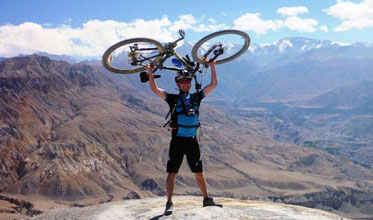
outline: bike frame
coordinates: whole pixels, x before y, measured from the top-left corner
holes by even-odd
[[[175,56],[182,64],[187,70],[192,71],[193,67],[184,60],[174,49],[177,45],[177,42],[183,40],[185,35],[180,33],[181,37],[180,38],[173,42],[167,43],[164,45],[165,52],[155,55],[151,57],[148,57],[142,60],[141,62],[160,56],[162,56],[162,59],[155,65],[160,69],[165,69],[175,71],[179,71],[183,69],[179,68],[172,68],[174,67],[163,66],[163,63],[169,58],[173,56]],[[144,50],[157,50],[157,48],[148,48],[142,49],[136,48],[134,52]],[[180,32],[182,33],[180,29],[179,34]]]
[[[207,62],[215,61],[216,64],[220,64],[228,62],[243,54],[248,48],[250,44],[250,36],[239,30],[228,29],[212,33],[199,40],[193,47],[191,53],[193,60],[192,62],[188,55],[182,57],[174,50],[177,45],[177,42],[184,39],[185,33],[183,30],[179,30],[180,38],[173,42],[162,44],[158,41],[148,38],[133,38],[124,40],[117,43],[108,48],[104,53],[102,59],[102,63],[106,69],[112,72],[120,74],[129,74],[139,72],[145,70],[145,65],[151,65],[156,66],[157,69],[168,69],[174,71],[187,71],[190,73],[201,72],[204,68],[208,68]],[[240,41],[239,48],[227,56],[216,58],[231,49],[225,47],[229,43],[228,39],[227,44],[223,43],[219,40],[214,43],[209,43],[212,39],[216,40],[221,36],[232,36]],[[166,60],[172,56],[175,56],[176,59],[171,59],[177,68],[168,67],[163,65]],[[127,57],[128,62],[121,62],[120,54],[122,53]],[[147,72],[143,72],[140,74],[142,82],[146,82],[145,76]],[[143,43],[155,46],[151,48],[145,46],[142,48]],[[123,46],[129,46],[130,51],[117,48],[123,48]],[[196,64],[202,64],[204,67],[201,71]],[[142,53],[146,51],[158,52],[155,56],[154,53]],[[204,54],[200,54],[205,50],[207,45],[209,48]],[[112,61],[115,54],[115,62]],[[130,65],[130,67],[122,66],[124,65]],[[116,54],[112,53],[117,50]]]
[[[184,68],[185,69],[192,73],[193,78],[195,79],[196,85],[196,91],[200,90],[202,86],[197,80],[196,73],[197,71],[202,73],[204,69],[208,67],[205,63],[204,68],[200,69],[199,63],[190,61],[190,60],[187,54],[188,61],[184,58],[175,51],[175,47],[176,47],[178,42],[184,39],[186,33],[182,30],[178,30],[181,37],[173,42],[171,42],[164,44],[164,52],[150,57],[147,57],[142,60],[138,60],[135,55],[136,55],[136,51],[147,50],[159,50],[156,48],[137,48],[137,44],[135,48],[131,48],[131,52],[135,53],[132,57],[136,58],[133,61],[134,65],[138,65],[138,61],[142,66],[142,62],[152,59],[159,56],[162,56],[161,60],[156,64],[153,70],[153,74],[159,69],[164,69],[173,71],[177,72],[183,70],[183,68],[178,68],[166,66],[163,65],[166,60],[173,56],[175,56],[181,63]],[[207,57],[210,53],[214,51],[214,56],[211,60],[215,60],[219,55],[223,54],[224,51],[221,44],[217,44],[212,46],[203,57]],[[156,76],[160,78],[160,75]],[[218,47],[217,51],[215,49]],[[194,65],[189,64],[193,63]]]

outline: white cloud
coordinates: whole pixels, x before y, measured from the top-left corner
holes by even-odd
[[[342,20],[342,23],[333,30],[338,31],[336,32],[350,30],[355,28],[358,29],[373,28],[373,0],[365,0],[359,3],[355,3],[350,1],[337,0],[337,3],[325,10],[327,14],[338,18]]]
[[[210,31],[208,32],[215,31],[225,29],[229,28],[228,27],[227,25],[223,24],[212,24],[204,25],[206,24],[201,24],[193,28],[194,31],[199,32],[203,32]]]
[[[294,16],[286,18],[286,19],[283,25],[291,30],[295,30],[301,32],[314,32],[316,31],[316,27],[318,24],[318,22],[316,20],[312,19],[303,19],[299,17],[295,16]]]
[[[328,32],[328,27],[325,25],[321,25],[320,28],[320,30],[324,32]]]
[[[218,24],[215,19],[209,18],[204,17],[206,16],[202,16],[200,20],[195,20],[197,19],[193,17],[195,16],[188,14],[190,15],[187,15],[179,16],[179,20],[172,23],[170,30],[175,32],[180,29],[187,30],[192,30],[196,32],[201,32],[214,31],[222,29],[227,29],[228,27],[227,25],[223,24]]]
[[[37,52],[46,52],[54,54],[66,54],[76,56],[99,57],[111,45],[122,40],[135,37],[146,37],[155,39],[162,42],[166,42],[174,40],[178,37],[177,32],[180,29],[197,31],[212,31],[227,28],[225,24],[218,24],[213,20],[207,19],[205,25],[202,21],[198,21],[190,14],[181,16],[175,21],[170,21],[168,17],[164,16],[160,19],[148,20],[138,19],[131,22],[120,22],[112,20],[101,21],[99,20],[92,20],[85,23],[80,27],[74,29],[69,25],[62,25],[58,27],[53,27],[50,25],[42,25],[31,22],[27,22],[19,25],[8,25],[0,26],[0,56],[8,57],[17,55],[21,53],[25,54],[29,54]]]
[[[279,19],[275,20],[265,20],[261,19],[259,13],[253,14],[247,13],[234,21],[235,26],[233,27],[238,29],[245,30],[253,31],[258,34],[266,34],[269,30],[276,31],[283,28],[287,28],[294,31],[305,32],[316,32],[318,23],[315,19],[307,19],[301,18],[297,16],[292,16],[288,17],[284,20]]]
[[[208,21],[213,24],[216,24],[216,20],[211,18],[209,18]]]
[[[41,25],[29,22],[27,22],[17,26],[7,25],[0,27],[0,56],[9,56],[18,55],[20,52],[25,53],[31,53],[39,51],[45,51],[50,49],[58,54],[63,51],[70,47],[71,41],[60,33],[68,33],[72,31],[66,26],[61,26],[58,30],[54,29],[47,28],[43,28]]]
[[[302,32],[314,32],[318,29],[315,27],[319,24],[316,20],[307,18],[301,18],[296,15],[301,14],[307,13],[309,12],[307,8],[303,6],[298,6],[300,7],[286,7],[278,8],[277,13],[287,17],[284,21],[284,27],[286,27],[290,29],[291,30]]]
[[[287,16],[295,16],[299,14],[307,13],[309,12],[307,8],[303,6],[298,6],[300,7],[286,7],[278,8],[277,13]]]
[[[194,26],[197,22],[193,15],[189,14],[187,15],[185,15],[179,16],[179,20],[174,22],[173,23],[170,29],[174,31],[176,31],[180,29],[188,30],[189,29],[193,29],[193,24]]]
[[[244,30],[250,30],[255,32],[258,34],[263,34],[267,33],[268,30],[272,30],[275,31],[283,27],[283,21],[281,20],[264,20],[260,18],[260,14],[258,13],[253,14],[251,13],[246,13],[246,14],[234,20],[234,28]]]
[[[158,20],[146,21],[140,19],[131,23],[119,22],[111,20],[104,21],[94,20],[84,23],[82,27],[78,28],[72,28],[66,25],[54,28],[45,27],[36,23],[28,22],[16,26],[10,25],[0,26],[0,56],[14,56],[20,53],[28,54],[40,51],[56,54],[65,54],[81,56],[100,56],[106,48],[112,44],[124,39],[135,37],[151,37],[156,39],[173,40],[172,32],[167,28],[171,23],[165,15],[162,19]]]

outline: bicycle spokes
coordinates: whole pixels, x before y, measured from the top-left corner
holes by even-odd
[[[203,38],[198,42],[196,44],[192,50],[192,55],[195,60],[200,63],[215,59],[216,64],[227,62],[239,56],[246,51],[249,46],[250,42],[249,36],[245,33],[240,31],[234,30],[226,30],[213,33]]]
[[[202,57],[201,56],[202,60],[209,61],[214,61],[216,58],[224,53],[224,49],[222,44],[220,43],[215,43]]]
[[[141,71],[145,69],[145,65],[149,64],[153,64],[157,62],[162,58],[163,54],[163,46],[158,42],[150,39],[144,38],[138,38],[136,39],[131,39],[120,42],[114,45],[106,51],[103,57],[103,63],[105,67],[111,71],[118,73],[132,73]]]
[[[150,64],[154,59],[156,57],[159,55],[157,48],[154,48],[152,44],[149,48],[150,45],[144,43],[140,45],[137,43],[132,46],[131,45],[127,48],[124,46],[123,48],[119,48],[112,53],[111,58],[111,65],[115,67],[116,66],[116,64],[119,69],[122,65],[126,66],[131,65],[131,66],[144,65]]]
[[[235,39],[237,43],[236,45],[230,42],[225,42],[229,39],[220,37],[222,39],[212,39],[213,41],[206,42],[205,45],[199,53],[200,54],[204,56],[201,57],[205,60],[212,60],[217,54],[221,55],[219,58],[219,60],[223,59],[227,57],[236,52],[237,52],[237,49],[243,47],[240,45],[243,45],[243,41],[241,42],[237,39]],[[209,48],[211,48],[204,54],[203,53]],[[224,52],[225,50],[226,54],[224,55],[223,56]]]

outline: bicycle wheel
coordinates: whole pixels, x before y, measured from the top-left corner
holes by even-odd
[[[112,72],[122,74],[126,74],[139,72],[145,70],[145,65],[150,64],[154,65],[160,61],[164,52],[163,45],[159,42],[155,40],[147,38],[132,38],[116,43],[106,50],[102,57],[102,63],[106,69]]]
[[[216,32],[212,33],[206,36],[197,42],[192,49],[192,56],[195,61],[202,64],[206,62],[206,58],[208,60],[212,58],[215,55],[212,53],[207,57],[203,57],[209,49],[214,45],[218,44],[222,44],[224,51],[222,55],[218,56],[214,63],[221,64],[232,60],[238,57],[244,53],[248,48],[250,44],[250,39],[249,35],[244,32],[237,30],[223,30]]]

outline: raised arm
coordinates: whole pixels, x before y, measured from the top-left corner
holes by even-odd
[[[208,85],[203,89],[204,91],[205,96],[209,95],[212,91],[217,85],[217,75],[215,66],[215,62],[213,61],[211,62],[206,63],[208,64],[211,69],[211,83]]]
[[[158,87],[154,79],[153,74],[153,70],[151,66],[149,65],[147,65],[146,68],[148,72],[149,78],[149,84],[152,91],[162,99],[165,100],[166,96],[166,92],[162,89]]]

